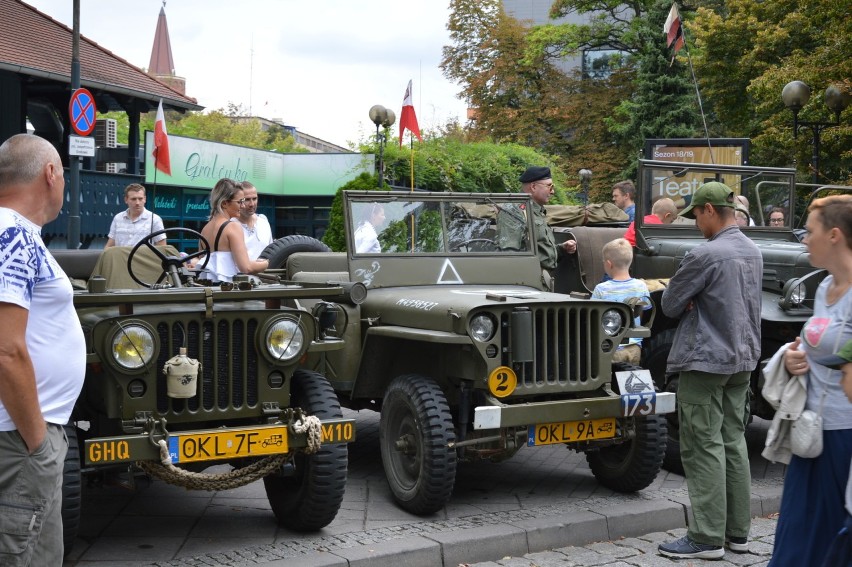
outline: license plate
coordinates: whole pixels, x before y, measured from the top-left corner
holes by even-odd
[[[591,441],[615,437],[616,428],[615,418],[602,418],[577,421],[537,424],[528,427],[528,446],[536,446],[583,441]]]
[[[288,451],[288,433],[286,425],[272,427],[232,429],[219,431],[179,434],[172,434],[168,439],[168,446],[173,463],[185,463],[285,453]]]

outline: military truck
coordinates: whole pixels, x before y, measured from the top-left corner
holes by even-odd
[[[444,507],[451,495],[459,462],[480,460],[503,461],[525,447],[559,444],[584,453],[596,480],[615,491],[633,492],[648,487],[660,470],[666,435],[664,414],[674,410],[674,393],[655,392],[648,372],[637,367],[613,365],[611,357],[619,344],[630,337],[648,335],[648,328],[636,324],[635,315],[644,307],[590,299],[588,294],[560,295],[547,291],[536,254],[528,195],[382,192],[344,192],[344,212],[348,252],[306,252],[289,255],[285,277],[296,282],[361,282],[370,290],[362,304],[345,304],[346,316],[338,318],[333,333],[346,339],[344,350],[326,353],[326,373],[345,408],[379,410],[381,459],[393,497],[402,509],[425,516]],[[525,236],[520,246],[500,250],[495,228],[500,214],[514,214]]]
[[[322,355],[344,348],[343,338],[325,333],[316,315],[300,303],[308,298],[322,307],[326,321],[343,308],[336,302],[353,301],[351,293],[339,285],[281,283],[274,274],[261,274],[262,280],[241,276],[220,285],[198,279],[199,270],[190,270],[186,264],[210,246],[194,231],[171,228],[151,234],[134,248],[110,248],[106,250],[54,250],[54,255],[75,284],[74,302],[87,342],[85,382],[66,431],[70,445],[64,468],[63,507],[66,549],[70,549],[80,522],[81,474],[93,478],[110,476],[129,486],[140,468],[150,475],[190,489],[225,490],[262,478],[272,510],[280,525],[302,531],[321,529],[333,520],[342,502],[347,474],[347,444],[355,438],[354,419],[344,419],[335,394],[322,373]],[[177,233],[201,240],[201,252],[184,257],[171,247],[153,246],[152,239],[161,234],[171,237]],[[206,467],[229,464],[227,472],[205,473]],[[309,354],[313,365],[304,363]]]
[[[650,224],[644,220],[654,200],[661,197],[671,197],[681,209],[688,205],[695,189],[705,182],[719,180],[748,199],[747,226],[741,227],[762,252],[764,263],[761,319],[761,358],[767,360],[784,344],[793,340],[812,313],[816,288],[826,275],[825,270],[811,267],[805,245],[801,243],[796,228],[804,225],[807,204],[812,197],[825,195],[831,192],[848,192],[850,187],[797,184],[793,169],[746,166],[729,166],[640,160],[636,206],[636,241],[632,274],[647,281],[658,290],[652,293],[652,300],[658,305],[666,279],[673,276],[686,253],[706,240],[692,221],[681,219],[668,225]],[[578,241],[578,255],[560,264],[556,275],[557,290],[565,293],[592,288],[602,275],[600,250],[607,241],[623,236],[625,228],[623,224],[617,227],[587,226],[554,228],[558,242],[570,238]],[[668,318],[658,310],[651,328],[651,337],[643,341],[642,366],[649,369],[659,391],[677,392],[677,376],[666,373],[666,363],[678,321]],[[667,414],[669,437],[664,465],[668,470],[683,473],[679,451],[677,413]],[[752,375],[750,402],[751,415],[771,420],[775,411],[761,396],[762,379],[759,366]],[[784,224],[769,224],[768,219],[773,208],[783,210]]]

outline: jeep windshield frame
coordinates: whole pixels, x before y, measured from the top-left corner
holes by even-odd
[[[532,218],[526,211],[531,210],[532,202],[527,194],[446,193],[442,192],[346,192],[344,196],[345,228],[351,280],[363,282],[369,287],[417,285],[484,283],[541,286],[541,270],[535,251]]]
[[[651,215],[651,204],[659,198],[668,197],[673,199],[679,213],[688,206],[695,190],[705,182],[719,181],[729,186],[737,195],[746,197],[749,203],[747,225],[740,228],[756,237],[766,237],[799,242],[792,230],[798,224],[801,213],[797,210],[796,193],[796,173],[794,169],[786,168],[700,164],[646,160],[639,160],[636,220],[637,231],[641,230],[646,238],[657,236],[663,237],[676,231],[694,232],[700,236],[693,221],[679,216],[672,224],[653,224],[645,221],[646,215]],[[779,209],[783,210],[784,220],[782,224],[769,224],[770,214]]]

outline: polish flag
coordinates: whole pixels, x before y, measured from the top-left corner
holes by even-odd
[[[664,25],[664,30],[663,30],[667,37],[667,46],[670,47],[674,44],[674,55],[684,46],[684,41],[682,25],[682,21],[678,10],[676,4],[673,4]]]
[[[412,86],[412,81],[410,80],[405,92],[400,121],[400,126],[399,143],[401,148],[404,131],[407,129],[421,141],[422,140],[411,96]]]
[[[155,161],[155,167],[167,175],[171,175],[169,145],[162,103],[160,99],[157,111],[154,135],[154,149],[152,153]]]

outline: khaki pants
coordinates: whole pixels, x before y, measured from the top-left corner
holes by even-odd
[[[33,454],[29,454],[25,444],[17,431],[0,431],[0,518],[0,564],[4,567],[24,567],[61,566],[63,561],[63,529],[61,515],[63,471],[68,442],[63,429],[60,425],[48,424],[45,440]]]
[[[744,416],[749,388],[750,372],[723,375],[694,371],[680,372],[677,396],[681,451],[690,501],[695,521],[688,526],[688,537],[695,542],[710,545],[724,545],[725,536],[747,537],[750,529],[750,466],[744,432],[745,427]]]

